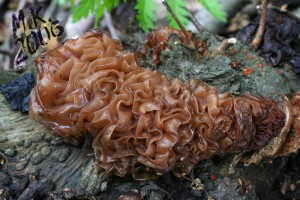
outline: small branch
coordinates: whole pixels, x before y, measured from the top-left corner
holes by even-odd
[[[266,22],[267,16],[267,0],[261,0],[261,14],[259,24],[259,26],[255,36],[251,43],[255,50],[256,49],[260,46],[260,45],[262,41],[265,29]]]
[[[237,40],[234,38],[231,38],[223,40],[217,48],[212,52],[210,57],[212,58],[216,56],[217,54],[221,54],[225,53],[226,50],[233,45],[236,44]]]
[[[202,26],[196,18],[191,14],[188,15],[190,16],[188,16],[191,21],[197,30],[199,34],[200,32],[200,35],[203,31],[203,27]]]
[[[11,53],[5,50],[0,49],[0,54],[2,54],[6,56],[11,56]]]
[[[103,16],[103,20],[101,21],[101,25],[107,27],[109,31],[112,38],[115,39],[119,39],[118,35],[114,26],[113,25],[110,13],[109,13],[106,11],[105,11]]]
[[[13,61],[14,59],[12,53],[6,50],[0,49],[0,56],[2,54],[5,58],[5,56],[9,58],[8,65],[8,69],[12,68],[13,66]],[[5,64],[6,64],[8,63],[3,63],[4,67],[3,65],[3,69],[5,69]]]
[[[191,39],[189,35],[189,34],[180,21],[176,15],[173,11],[169,4],[168,4],[166,0],[162,0],[162,2],[167,9],[170,13],[176,22],[179,26],[181,30],[184,34],[187,39],[187,41],[190,43],[186,45],[188,45],[192,42],[190,41]]]
[[[20,0],[18,5],[17,10],[18,11],[24,8],[26,3],[26,0]]]
[[[299,20],[299,18],[294,14],[295,13],[288,10],[284,10],[284,8],[280,7],[281,8],[274,6],[273,7],[270,3],[267,7],[268,8],[282,13],[283,12],[288,16],[297,20]]]

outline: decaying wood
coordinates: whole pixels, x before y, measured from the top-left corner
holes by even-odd
[[[54,136],[48,128],[36,122],[29,118],[28,114],[24,114],[11,110],[4,97],[0,94],[0,111],[1,115],[0,120],[0,156],[4,157],[4,163],[0,165],[0,199],[8,197],[23,199],[41,198],[50,191],[63,192],[75,191],[76,195],[93,195],[101,191],[103,187],[105,178],[102,173],[95,173],[93,169],[93,159],[94,155],[90,155],[84,151],[82,146],[76,146],[66,143],[59,137]]]

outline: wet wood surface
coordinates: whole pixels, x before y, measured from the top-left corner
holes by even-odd
[[[1,162],[0,167],[0,199],[7,198],[29,199],[47,196],[49,191],[60,192],[69,192],[71,191],[77,195],[85,194],[92,195],[98,193],[105,182],[103,182],[105,178],[102,173],[95,173],[93,166],[93,154],[89,154],[83,150],[83,145],[76,146],[65,142],[62,138],[56,136],[45,126],[30,119],[28,114],[23,114],[17,111],[12,111],[4,97],[0,94],[0,153]]]

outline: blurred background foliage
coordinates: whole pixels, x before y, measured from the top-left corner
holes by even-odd
[[[91,14],[95,16],[94,27],[99,27],[99,21],[102,17],[105,11],[109,12],[120,4],[121,0],[81,0],[76,4],[74,0],[69,1],[65,0],[56,0],[59,5],[64,6],[68,4],[72,7],[71,11],[73,14],[73,22],[76,22],[83,18],[87,18]],[[137,0],[134,7],[137,13],[136,17],[138,21],[139,27],[143,29],[145,32],[149,32],[150,30],[155,28],[153,23],[156,19],[155,11],[158,5],[154,0]],[[217,0],[196,0],[204,7],[215,17],[219,20],[225,22],[227,21],[227,16],[222,7],[222,4],[219,4]],[[189,13],[187,9],[185,0],[166,0],[183,25],[187,25],[189,21],[188,16]],[[177,24],[171,15],[167,12],[167,17],[170,26],[177,29],[179,28]],[[127,3],[127,0],[123,1]]]

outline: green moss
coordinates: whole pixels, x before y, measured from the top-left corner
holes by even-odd
[[[34,74],[35,78],[36,77],[37,71],[35,66],[33,62],[32,64],[28,65],[23,73],[17,73],[13,71],[11,71],[0,69],[0,85],[4,83],[8,82],[17,78],[18,77],[22,76],[25,73],[30,73]]]
[[[277,100],[283,95],[290,95],[291,91],[290,87],[286,80],[277,72],[275,68],[268,66],[264,59],[258,56],[258,54],[239,42],[230,48],[223,54],[219,54],[211,58],[210,55],[218,46],[223,39],[223,38],[215,36],[207,32],[201,35],[194,35],[198,39],[205,40],[208,48],[208,54],[200,58],[197,58],[195,50],[188,48],[182,44],[177,36],[173,35],[169,38],[168,48],[161,52],[160,59],[161,62],[157,68],[151,64],[151,50],[149,50],[145,60],[141,62],[144,67],[148,67],[160,70],[170,78],[178,78],[184,81],[191,79],[199,79],[210,85],[217,87],[219,92],[222,93],[229,92],[235,95],[240,95],[250,93],[256,95],[262,95]],[[254,71],[246,75],[243,71],[249,69]]]
[[[20,75],[14,72],[11,72],[1,69],[0,70],[0,84],[2,84],[9,81],[14,79],[18,77]]]

